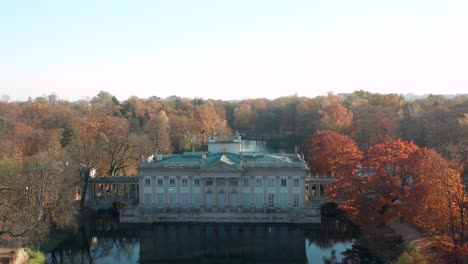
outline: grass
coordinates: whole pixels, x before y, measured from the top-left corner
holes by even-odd
[[[29,256],[29,259],[28,264],[42,264],[46,263],[46,258],[45,254],[38,250],[34,250],[32,249],[26,248],[26,251]]]

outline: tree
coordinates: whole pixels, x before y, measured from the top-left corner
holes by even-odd
[[[422,175],[417,175],[413,170],[415,163],[421,162],[417,155],[419,148],[412,143],[402,141],[398,139],[377,145],[369,148],[365,154],[361,163],[362,169],[357,175],[352,171],[348,172],[351,176],[342,175],[337,181],[343,181],[339,184],[349,187],[349,191],[332,188],[332,195],[340,195],[345,198],[349,203],[342,207],[356,222],[361,224],[374,223],[380,224],[385,222],[394,217],[405,215],[409,212],[407,205],[414,196],[414,192],[419,190],[412,189],[416,178],[424,176]]]
[[[362,150],[374,145],[379,144],[391,139],[395,138],[397,123],[393,112],[388,111],[383,108],[366,103],[359,106],[354,109],[354,118],[353,123],[349,129],[349,134],[357,143]]]
[[[353,118],[353,114],[350,110],[343,106],[340,101],[340,97],[334,96],[330,94],[327,98],[326,103],[322,112],[321,110],[320,127],[321,129],[330,130],[337,132],[342,132],[349,128],[352,123]]]
[[[169,119],[165,111],[160,111],[157,115],[155,119],[151,128],[152,131],[148,131],[152,146],[153,153],[159,152],[162,153],[170,153],[171,151],[170,130],[170,126]]]
[[[66,147],[67,146],[75,139],[76,135],[72,128],[67,124],[66,123],[63,129],[62,136],[60,143],[62,147]]]
[[[85,118],[76,118],[74,123],[72,125],[77,137],[68,145],[66,149],[74,163],[77,164],[77,171],[79,171],[81,182],[81,195],[80,208],[83,209],[85,204],[85,199],[88,187],[91,171],[94,169],[98,169],[99,164],[102,159],[102,145],[100,145],[98,138],[103,129],[104,119],[102,113],[98,111],[96,113],[92,108],[92,112],[88,114]]]
[[[124,173],[127,168],[131,166],[130,162],[138,160],[138,155],[134,155],[133,150],[135,146],[131,139],[131,135],[129,131],[129,126],[127,120],[122,118],[105,117],[102,129],[95,140],[104,156],[101,159],[101,166],[105,171],[106,169],[109,176],[119,176]]]
[[[312,173],[318,173],[332,175],[339,175],[347,173],[350,169],[349,166],[354,166],[355,169],[362,156],[362,154],[357,145],[352,139],[347,136],[331,131],[317,131],[315,134],[308,138],[304,148],[307,162]]]
[[[73,227],[76,210],[72,200],[75,193],[75,187],[79,185],[73,173],[74,167],[68,161],[66,153],[59,149],[48,148],[49,149],[34,156],[26,159],[23,169],[25,178],[25,198],[23,210],[28,213],[30,222],[30,228],[29,232],[30,238],[34,244],[39,244],[48,231],[49,227],[56,226],[63,230]]]
[[[254,119],[254,115],[252,112],[252,108],[249,104],[245,103],[242,104],[235,108],[234,113],[234,119],[233,124],[235,128],[242,129],[246,129],[253,128],[253,124],[252,123]]]
[[[341,206],[348,214],[354,222],[364,226],[371,224],[383,224],[394,218],[404,219],[425,231],[430,237],[434,237],[438,243],[440,251],[446,256],[456,256],[450,263],[460,263],[461,256],[468,253],[466,227],[468,219],[467,212],[468,201],[461,177],[461,167],[447,161],[443,157],[433,150],[419,147],[412,143],[396,139],[369,148],[363,157],[360,166],[353,168],[345,174],[339,175],[332,184],[329,191],[331,197],[346,199]]]
[[[413,209],[408,220],[421,229],[424,230],[428,237],[431,237],[437,246],[439,253],[443,258],[451,263],[463,263],[463,257],[468,257],[468,197],[461,177],[461,173],[463,169],[460,165],[446,160],[434,150],[423,148],[419,153],[421,162],[415,165],[414,171],[417,171],[419,175],[424,175],[424,178],[415,178],[415,186],[418,190],[408,206]]]
[[[0,240],[7,237],[17,237],[25,235],[29,229],[27,225],[21,220],[28,217],[27,216],[22,209],[23,201],[23,195],[25,191],[24,187],[24,183],[21,172],[22,163],[11,159],[1,159],[0,162]]]

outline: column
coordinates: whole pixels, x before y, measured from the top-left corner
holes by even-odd
[[[156,178],[157,177],[153,176],[151,178],[151,194],[152,200],[151,198],[152,207],[156,207],[155,206],[157,202],[156,187]]]
[[[293,208],[293,201],[292,184],[293,186],[292,176],[288,176],[287,178],[288,194],[288,206],[290,209]]]
[[[227,177],[226,180],[226,190],[224,192],[224,196],[225,202],[224,200],[225,205],[224,206],[226,207],[226,211],[228,211],[229,212],[231,208],[231,191],[229,187],[232,186],[229,184],[232,178]]]
[[[254,190],[256,182],[255,181],[255,177],[253,176],[250,177],[250,182],[251,190],[250,195],[251,209],[253,210],[255,208],[254,199]]]
[[[180,190],[181,182],[181,176],[178,176],[176,179],[176,192],[177,190],[176,199],[177,199],[176,206],[177,208],[181,208],[182,207],[181,202]]]
[[[263,176],[262,179],[263,190],[264,204],[264,208],[267,208],[268,206],[268,200],[267,187],[268,183],[267,180],[268,180],[267,176]]]
[[[213,198],[214,196],[213,207],[214,211],[217,211],[218,207],[217,200],[218,202],[218,195],[217,180],[218,180],[215,176],[213,179],[213,187],[214,193]]]
[[[189,206],[187,206],[191,209],[193,209],[193,176],[189,176],[188,182],[189,194],[188,193],[189,197],[188,203],[189,201]]]
[[[141,186],[141,191],[138,192],[139,200],[140,201],[139,205],[142,206],[144,205],[145,201],[143,195],[144,197],[144,179],[143,177],[139,177],[138,184],[139,189]]]
[[[304,207],[305,197],[305,176],[301,176],[300,180],[300,184],[299,185],[301,189],[300,196],[301,196],[299,200],[299,205],[300,207]]]
[[[164,193],[163,197],[164,195],[164,208],[166,208],[166,210],[169,206],[168,199],[168,189],[169,181],[168,176],[164,176],[163,183]]]
[[[138,193],[138,184],[134,184],[132,185],[134,190],[133,196],[136,202],[138,199],[138,195],[137,197]]]
[[[238,178],[237,177],[238,187],[238,209],[237,211],[241,212],[241,208],[243,208],[243,203],[242,205],[243,197],[243,180],[242,176]]]
[[[126,196],[128,201],[129,199],[130,201],[130,190],[131,184],[125,184],[127,191]]]
[[[200,177],[200,190],[201,194],[200,201],[200,211],[203,212],[205,208],[205,178]]]
[[[275,196],[276,196],[275,199],[275,207],[278,209],[280,209],[279,198],[280,200],[280,176],[276,176],[275,179],[275,185],[276,183],[275,188],[276,189]]]

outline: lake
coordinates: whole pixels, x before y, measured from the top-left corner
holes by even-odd
[[[342,253],[351,248],[358,235],[357,229],[346,223],[335,219],[325,220],[320,224],[302,225],[272,224],[182,223],[150,224],[120,224],[113,218],[103,218],[86,224],[75,237],[65,242],[47,255],[49,263],[94,263],[98,264],[125,263],[232,263],[240,264],[257,263],[327,263],[326,261],[336,258],[338,264],[346,257]]]

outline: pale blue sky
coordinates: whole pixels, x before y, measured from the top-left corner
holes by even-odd
[[[238,99],[250,97],[276,97],[297,94],[304,96],[324,95],[328,90],[337,93],[362,89],[381,93],[468,93],[468,1],[428,1],[395,0],[389,1],[328,0],[288,1],[225,1],[221,0],[205,1],[102,1],[35,1],[10,0],[0,2],[0,95],[7,94],[14,100],[26,100],[29,95],[33,97],[55,93],[61,98],[72,100],[95,96],[100,90],[106,90],[123,100],[132,95],[141,97],[173,95],[222,99]]]

